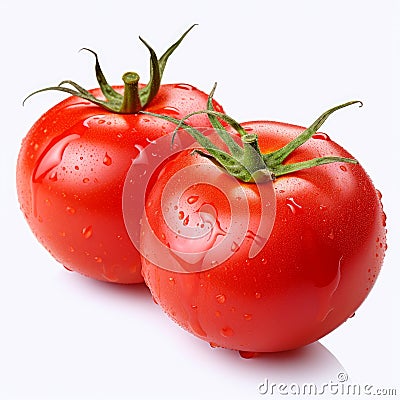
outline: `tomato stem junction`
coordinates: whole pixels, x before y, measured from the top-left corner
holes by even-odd
[[[258,138],[256,134],[246,132],[240,124],[228,115],[215,111],[212,104],[212,99],[216,86],[215,84],[207,101],[207,109],[191,113],[180,120],[167,116],[141,111],[141,113],[152,115],[177,124],[173,137],[180,128],[188,132],[207,152],[200,150],[194,150],[199,154],[210,159],[215,163],[223,168],[231,175],[245,182],[259,182],[264,179],[270,180],[283,175],[325,164],[337,162],[343,162],[357,164],[356,160],[351,158],[332,156],[326,156],[289,164],[283,164],[287,157],[314,135],[330,115],[340,109],[355,104],[363,105],[361,101],[352,101],[339,105],[328,110],[321,115],[306,129],[298,136],[286,145],[276,151],[265,154],[261,153],[258,144]],[[196,114],[207,114],[212,125],[217,133],[229,149],[230,154],[217,147],[211,140],[196,129],[183,122]],[[226,122],[240,135],[243,147],[239,145],[219,120]]]
[[[105,100],[93,96],[91,92],[71,80],[64,80],[57,86],[49,87],[35,91],[26,97],[22,103],[35,94],[46,91],[52,90],[61,91],[81,98],[99,106],[113,113],[128,114],[136,113],[145,108],[157,94],[160,87],[163,74],[168,58],[180,44],[185,37],[197,24],[193,24],[173,45],[172,44],[159,59],[153,49],[139,36],[140,41],[145,45],[150,54],[150,78],[147,85],[139,89],[139,75],[133,71],[123,74],[124,90],[123,94],[118,93],[113,87],[109,85],[101,69],[97,55],[94,51],[87,48],[80,49],[85,50],[93,54],[95,58],[95,71],[97,80]],[[68,85],[69,87],[63,86]]]

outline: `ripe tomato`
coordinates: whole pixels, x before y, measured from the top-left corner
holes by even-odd
[[[141,235],[143,274],[155,300],[171,318],[185,329],[214,346],[240,350],[245,358],[255,352],[270,352],[294,349],[318,340],[351,317],[369,293],[380,271],[386,245],[385,217],[378,192],[360,163],[351,163],[351,155],[323,133],[284,123],[259,121],[242,123],[243,134],[257,134],[261,154],[272,155],[289,144],[303,132],[308,132],[308,141],[294,148],[271,170],[272,180],[258,184],[234,179],[213,160],[188,150],[181,152],[164,165],[157,178],[158,182],[148,193]],[[331,163],[280,173],[280,168],[301,167],[304,161],[332,154],[343,158]],[[272,205],[271,221],[258,230],[262,217],[262,207]],[[236,208],[239,203],[247,203],[246,215]],[[238,225],[242,225],[242,238],[237,237]],[[314,128],[319,128],[326,118],[322,118]],[[257,252],[251,254],[253,245],[258,246]],[[213,156],[213,147],[208,147],[209,153]]]
[[[152,141],[172,130],[174,125],[154,117],[138,114],[138,109],[121,111],[114,107],[134,103],[140,95],[141,104],[140,108],[180,118],[194,110],[205,107],[207,100],[206,94],[188,84],[159,84],[166,60],[184,36],[176,43],[158,60],[150,47],[152,62],[152,83],[147,86],[138,85],[136,74],[124,78],[125,87],[110,87],[102,74],[96,57],[96,71],[101,88],[87,92],[69,80],[76,91],[62,87],[51,88],[78,94],[63,101],[45,113],[33,126],[23,141],[17,164],[17,187],[20,206],[31,229],[38,239],[55,258],[67,268],[96,279],[121,283],[143,282],[139,253],[127,235],[122,213],[122,192],[125,178],[133,159]],[[194,124],[210,124],[205,116],[193,119]],[[126,94],[137,95],[132,101]],[[107,109],[94,105],[92,101],[96,102]],[[103,93],[108,100],[104,101]]]

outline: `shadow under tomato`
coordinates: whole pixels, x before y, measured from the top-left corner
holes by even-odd
[[[310,383],[321,386],[325,384],[329,384],[331,381],[336,382],[342,377],[347,374],[344,368],[335,356],[324,346],[319,342],[315,342],[311,344],[295,350],[272,353],[258,353],[254,357],[247,359],[239,356],[237,352],[231,351],[224,349],[214,349],[216,358],[224,358],[230,363],[236,364],[240,370],[240,374],[256,377],[260,380],[260,385],[267,381],[278,384],[283,383],[289,385],[293,383],[299,385]]]

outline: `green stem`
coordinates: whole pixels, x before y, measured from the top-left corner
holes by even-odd
[[[64,80],[57,86],[53,86],[38,90],[32,93],[26,97],[23,103],[34,94],[46,91],[53,90],[59,91],[82,98],[107,110],[114,113],[136,113],[145,108],[157,94],[160,87],[163,73],[168,59],[180,44],[187,34],[192,30],[195,25],[192,25],[174,44],[170,46],[164,54],[158,59],[156,54],[152,48],[140,37],[141,42],[146,46],[150,54],[150,79],[147,85],[139,89],[138,84],[139,76],[135,73],[129,72],[123,75],[123,79],[125,86],[125,93],[122,95],[109,85],[101,69],[97,54],[92,50],[86,48],[80,49],[88,51],[95,56],[95,67],[96,77],[102,93],[106,100],[93,96],[90,92],[71,80]],[[66,84],[73,88],[62,86]]]
[[[126,72],[122,77],[124,84],[124,92],[123,99],[121,107],[119,111],[120,113],[131,114],[138,113],[141,109],[141,104],[139,94],[139,75],[134,72]]]
[[[242,136],[243,150],[242,161],[243,159],[243,164],[251,175],[255,172],[267,168],[263,160],[258,144],[258,138],[256,134],[247,134]]]

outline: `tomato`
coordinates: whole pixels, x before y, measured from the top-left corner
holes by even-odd
[[[153,83],[146,86],[138,84],[136,74],[124,75],[125,86],[109,86],[103,77],[96,55],[96,71],[101,88],[87,92],[69,80],[76,91],[63,86],[52,88],[74,94],[48,111],[34,124],[23,141],[17,164],[17,190],[21,209],[30,227],[37,238],[53,256],[69,270],[73,270],[95,279],[121,283],[143,282],[139,253],[128,236],[122,214],[122,191],[127,172],[133,161],[147,144],[174,129],[174,125],[156,118],[136,113],[139,108],[180,118],[194,110],[205,107],[207,100],[205,93],[188,84],[160,84],[161,75],[169,54],[177,47],[178,40],[158,61],[151,49],[152,61]],[[210,125],[206,116],[201,116],[193,118],[193,124]],[[137,109],[131,109],[140,94],[148,102]],[[114,110],[118,101],[130,105],[131,110]],[[217,109],[223,109],[215,102]]]
[[[245,182],[228,175],[223,162],[209,159],[215,149],[209,145],[209,155],[188,149],[179,153],[158,171],[158,184],[152,187],[147,196],[141,235],[143,274],[155,300],[172,319],[188,331],[213,345],[240,351],[245,358],[257,352],[272,352],[294,349],[315,341],[332,331],[353,315],[373,287],[381,267],[386,247],[385,216],[378,192],[364,169],[349,153],[323,133],[316,131],[326,118],[326,113],[312,129],[277,122],[259,121],[242,123],[243,135],[258,136],[258,145],[267,166],[271,164],[269,181]],[[336,156],[302,170],[302,163],[332,155]],[[292,147],[283,160],[271,161],[284,146]],[[309,138],[291,146],[305,131]],[[263,217],[263,206],[271,208]],[[238,204],[248,204],[240,209]]]

